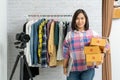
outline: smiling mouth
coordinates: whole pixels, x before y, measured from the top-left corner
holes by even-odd
[[[84,24],[78,24],[78,26],[82,26]]]

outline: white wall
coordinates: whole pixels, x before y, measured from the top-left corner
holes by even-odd
[[[27,17],[25,16],[32,14],[49,14],[53,15],[51,14],[56,15],[56,14],[61,15],[73,15],[74,12],[79,8],[83,8],[87,13],[89,17],[90,23],[90,28],[94,29],[95,31],[99,32],[100,35],[101,33],[101,10],[102,0],[68,0],[8,0],[8,15],[7,13],[8,19],[8,27],[7,31],[8,35],[8,77],[10,76],[11,70],[15,61],[16,57],[18,53],[18,50],[15,49],[14,40],[15,42],[15,37],[16,33],[20,33],[22,31],[23,25],[27,19]],[[49,80],[50,77],[51,79],[52,80],[65,80],[65,79],[62,72],[62,67],[54,69],[40,69],[40,75],[35,78],[35,80]],[[98,69],[96,69],[96,74],[94,80],[101,80],[101,67]],[[13,78],[16,80],[19,78],[19,64],[16,72]],[[71,17],[67,18],[68,17],[61,18],[59,17],[60,20],[71,20]],[[56,79],[55,77],[57,77],[54,75],[58,75],[60,76]],[[49,75],[46,75],[47,74]]]
[[[112,22],[112,26],[110,38],[111,48],[111,54],[112,68],[112,80],[120,80],[120,74],[119,76],[120,72],[120,61],[119,63],[120,59],[120,34],[119,36],[120,32],[120,19],[113,19]]]
[[[6,78],[7,74],[7,16],[6,18],[7,14],[7,0],[0,0],[0,80],[7,80],[7,76]]]
[[[29,14],[39,14],[41,13],[41,9],[43,12],[44,13],[46,13],[46,11],[53,13],[48,9],[47,5],[44,5],[45,10],[44,10],[40,8],[42,2],[45,2],[42,0],[38,3],[36,2],[39,0],[33,0],[35,1],[29,0],[20,0],[22,1],[16,0],[9,0],[8,5],[9,6],[8,9],[9,13],[6,15],[7,12],[6,9],[7,0],[0,0],[0,34],[0,80],[8,80],[6,79],[7,73],[7,66],[6,62],[7,54],[7,31],[9,35],[8,38],[9,38],[8,43],[8,57],[9,55],[8,62],[8,70],[8,74],[10,74],[11,69],[13,66],[15,59],[14,61],[14,57],[16,57],[16,51],[13,45],[14,38],[15,34],[16,33],[21,30],[23,24],[26,18],[25,16]],[[120,43],[119,44],[120,40],[119,34],[120,32],[120,19],[113,19],[112,27],[111,32],[110,39],[111,45],[111,49],[112,67],[112,80],[120,80],[120,75],[119,77],[120,69],[119,59],[120,57],[120,51],[119,47]],[[57,1],[52,0],[55,2],[57,2],[59,5],[57,8],[53,8],[56,10],[59,8],[60,11],[59,12],[64,14],[64,13],[68,14],[72,14],[73,12],[76,8],[81,8],[77,6],[81,3],[77,0],[75,2],[74,1],[72,6],[71,3],[72,5],[72,0],[70,1],[70,5],[69,6],[67,2],[63,5],[66,7],[64,10],[60,9],[60,5]],[[89,13],[89,15],[93,15],[91,14],[97,15],[97,14],[101,15],[99,13],[95,14],[95,10],[98,9],[96,5],[93,5],[96,9],[91,9],[89,8],[92,2],[90,1],[88,8],[89,11],[86,13]],[[98,71],[94,80],[101,80],[99,73],[101,76],[101,74],[98,69]],[[7,28],[7,24],[6,16],[10,17],[8,19],[8,30]],[[80,5],[84,7],[83,8],[87,7],[85,5],[87,4],[82,4]],[[98,1],[97,3],[98,6],[101,6],[98,3],[102,3]],[[17,75],[16,79],[14,77],[14,80],[15,80],[19,79]],[[48,7],[51,8],[55,7],[52,5]],[[64,4],[64,0],[61,0],[61,4],[63,2]],[[92,24],[91,22],[91,25],[96,25],[99,23],[95,24]],[[98,0],[91,0],[96,2]],[[55,4],[51,2],[50,4]],[[93,23],[95,22],[93,18]],[[87,1],[85,0],[81,0],[82,1]],[[100,27],[97,29],[100,30]],[[101,33],[101,31],[98,31],[99,32]],[[23,5],[23,6],[20,5],[24,4]],[[14,48],[9,48],[12,47]],[[39,77],[41,76],[36,76]],[[97,10],[96,12],[98,12]],[[57,11],[56,13],[58,13]],[[100,26],[100,24],[98,25]],[[47,3],[47,0],[46,1]],[[66,10],[68,11],[65,11]],[[91,11],[92,10],[94,11]],[[96,28],[95,29],[97,30]]]

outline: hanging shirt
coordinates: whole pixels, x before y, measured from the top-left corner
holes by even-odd
[[[62,49],[63,39],[64,38],[63,27],[64,25],[62,21],[60,22],[59,23],[59,43],[57,53],[57,60],[63,60],[62,51],[63,53]]]
[[[48,42],[48,52],[50,56],[50,59],[49,66],[56,66],[57,65],[56,56],[56,47],[54,43],[54,23],[56,22],[52,21],[50,29],[50,32]]]
[[[39,20],[33,24],[32,24],[31,28],[31,32],[30,43],[30,50],[32,60],[31,58],[32,61],[32,64],[37,65],[39,61],[38,60],[38,54],[37,56],[38,50],[38,34],[39,24],[44,20],[42,19]]]
[[[26,44],[25,53],[27,61],[29,66],[32,66],[32,64],[30,52],[30,41],[27,43]],[[36,21],[31,20],[33,21],[29,21],[26,25],[26,35],[27,33],[30,37],[31,29],[31,25]]]
[[[45,23],[43,31],[43,35],[42,40],[43,38],[42,46],[41,59],[41,67],[44,68],[48,66],[47,59],[47,33],[46,35],[47,30],[46,32],[47,28],[46,30],[47,26]]]
[[[48,22],[47,21],[46,19],[42,19],[44,20],[40,23],[42,24],[39,24],[39,26],[38,31],[39,29],[38,34],[39,37],[38,38],[39,42],[38,47],[38,52],[39,62],[41,63],[40,59],[41,57],[42,48],[43,36],[44,32],[43,34],[44,25]]]
[[[56,46],[57,47],[58,47],[59,41],[59,22],[57,21],[55,22],[54,35],[54,43]]]

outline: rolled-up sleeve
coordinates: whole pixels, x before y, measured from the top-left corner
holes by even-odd
[[[110,48],[110,44],[106,38],[106,43],[105,47],[108,51]]]

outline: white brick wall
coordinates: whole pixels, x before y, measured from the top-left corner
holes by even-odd
[[[101,6],[102,0],[8,0],[8,11],[7,15],[8,19],[7,18],[8,23],[8,27],[7,31],[8,35],[8,77],[10,76],[11,70],[15,61],[16,57],[18,54],[18,50],[16,50],[14,45],[15,37],[16,33],[18,33],[22,31],[23,25],[27,19],[27,17],[25,16],[32,14],[56,14],[64,15],[64,14],[68,15],[73,15],[74,12],[79,8],[83,8],[87,13],[89,18],[90,26],[93,29],[101,34]],[[42,75],[47,72],[52,75],[51,73],[51,69],[49,69],[42,72],[44,73],[41,73],[40,71],[40,75],[35,78],[35,80],[43,80],[42,77],[45,80],[49,80],[49,78],[51,78],[51,80],[55,80],[57,79],[55,77],[48,77],[48,75]],[[62,77],[62,68],[59,69],[56,69],[55,68],[54,73],[59,75],[63,78],[60,78],[56,80],[65,80],[64,77],[63,75]],[[19,76],[19,64],[18,67],[14,75],[14,79],[12,80],[18,80]],[[98,75],[101,75],[100,70],[100,69],[97,70],[96,76],[94,80],[101,80],[101,76]],[[69,18],[60,18],[60,20],[71,20],[70,16]],[[59,72],[58,70],[59,70],[61,71]]]

